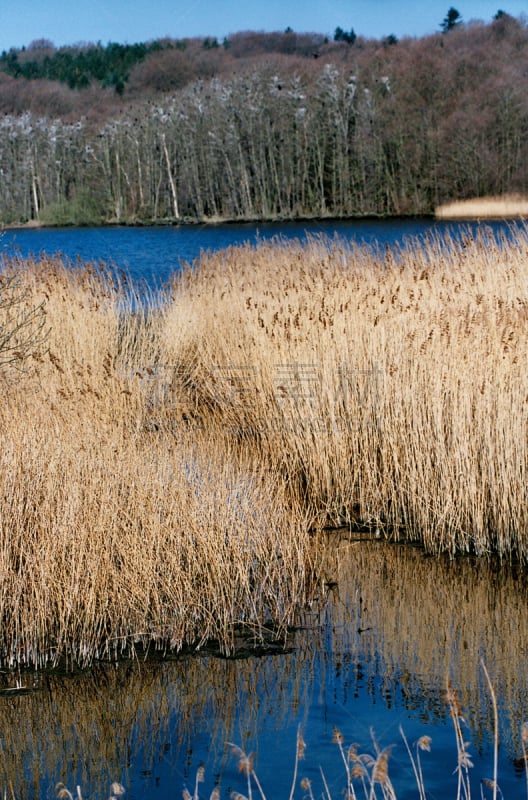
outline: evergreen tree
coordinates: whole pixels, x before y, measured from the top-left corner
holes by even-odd
[[[461,15],[458,10],[453,7],[450,7],[441,25],[443,33],[446,33],[458,26],[462,23],[462,19]]]
[[[335,30],[334,37],[334,41],[343,41],[349,44],[354,44],[357,38],[357,35],[352,27],[349,33],[338,26]]]

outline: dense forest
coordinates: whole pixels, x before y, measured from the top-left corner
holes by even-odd
[[[132,45],[81,44],[57,49],[46,39],[0,54],[0,224],[34,221],[49,224],[116,223],[335,216],[429,214],[445,200],[528,191],[528,22],[499,11],[491,22],[466,22],[448,15],[436,34],[420,38],[369,40],[338,27],[331,41],[320,34],[240,32],[219,43],[216,39],[166,40]]]

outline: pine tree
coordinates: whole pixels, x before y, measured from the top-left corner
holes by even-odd
[[[450,7],[441,25],[443,33],[446,33],[458,26],[462,23],[462,19],[461,15],[458,10],[453,7]]]

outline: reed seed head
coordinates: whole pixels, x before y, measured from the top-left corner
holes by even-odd
[[[521,739],[524,745],[528,744],[528,721],[527,723],[526,721],[522,723],[521,728]]]
[[[63,783],[58,783],[55,788],[58,800],[73,800],[73,796]]]
[[[332,738],[333,743],[342,746],[344,742],[344,738],[343,735],[340,730],[336,727],[334,727],[333,732],[333,740]]]
[[[458,757],[458,762],[459,768],[463,768],[467,769],[473,767],[473,763],[471,760],[471,756],[467,749],[471,744],[468,742],[463,742],[463,743],[459,750]]]
[[[374,765],[372,776],[372,781],[385,785],[388,781],[388,759],[390,754],[390,750],[383,750],[378,756]]]
[[[364,777],[367,773],[365,767],[359,763],[355,763],[351,770],[351,774],[352,778],[356,779],[360,779]]]
[[[431,751],[431,745],[432,739],[430,736],[424,735],[418,739],[417,743],[417,747],[421,750],[429,752]]]
[[[301,760],[305,758],[306,743],[303,737],[301,729],[299,729],[297,737],[297,759]]]
[[[454,718],[464,719],[462,712],[461,704],[458,696],[458,692],[452,687],[451,683],[449,683],[448,688],[446,692],[446,702],[450,709],[451,716]]]

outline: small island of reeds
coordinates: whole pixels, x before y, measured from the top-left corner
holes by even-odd
[[[435,216],[439,219],[455,220],[462,219],[506,219],[523,218],[528,216],[528,197],[521,195],[514,194],[494,197],[480,197],[448,202],[439,206],[435,210]]]
[[[222,652],[233,652],[241,635],[255,643],[284,635],[305,602],[319,589],[325,527],[358,526],[375,536],[419,542],[429,553],[474,554],[525,564],[528,558],[527,449],[528,393],[528,234],[509,241],[464,237],[461,241],[437,240],[384,254],[320,238],[303,245],[283,242],[236,248],[210,255],[175,276],[161,298],[141,299],[103,267],[64,264],[60,259],[5,260],[0,287],[1,372],[0,523],[0,660],[5,666],[84,665],[141,647],[177,650],[215,644]]]

